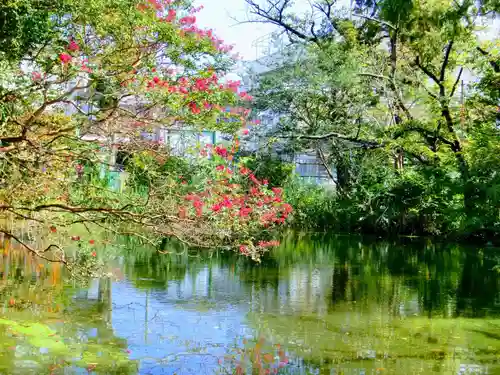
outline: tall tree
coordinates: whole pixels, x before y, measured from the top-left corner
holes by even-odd
[[[81,178],[83,168],[94,170],[114,164],[105,154],[119,147],[141,159],[142,172],[164,165],[171,155],[160,139],[149,140],[143,136],[161,129],[217,130],[229,133],[235,141],[246,119],[242,108],[238,113],[225,113],[223,107],[252,99],[244,93],[237,94],[238,82],[218,82],[233,60],[226,45],[210,31],[196,27],[196,14],[200,9],[183,0],[61,0],[57,2],[33,0],[10,0],[0,6],[0,63],[1,67],[0,80],[0,213],[4,219],[25,220],[42,231],[59,231],[76,223],[91,223],[115,231],[136,234],[144,238],[171,236],[189,244],[206,247],[217,246],[244,247],[244,253],[253,256],[266,247],[251,241],[257,227],[264,229],[277,223],[279,218],[269,223],[259,219],[264,214],[281,215],[283,203],[259,181],[249,181],[249,173],[230,177],[218,169],[205,174],[204,181],[189,181],[165,172],[149,178],[144,191],[129,189],[123,192],[112,191],[98,179]],[[211,151],[214,159],[222,165],[231,165],[231,152],[222,146]],[[22,242],[15,229],[2,223],[0,231]],[[48,250],[59,247],[51,244],[45,249],[37,249],[25,243],[26,248],[41,256]],[[209,208],[220,201],[226,202],[221,214]],[[243,180],[239,185],[223,186],[231,178]],[[253,198],[243,199],[246,189],[255,189]],[[257,206],[257,198],[269,195],[268,201]],[[239,216],[235,203],[240,200],[242,211]],[[65,261],[61,253],[51,260]],[[213,178],[212,186],[205,182]]]
[[[254,21],[269,22],[279,27],[292,43],[306,45],[309,54],[297,64],[311,63],[307,71],[282,67],[291,75],[300,77],[309,74],[311,64],[316,70],[305,80],[308,89],[297,89],[302,95],[291,101],[291,107],[282,102],[288,117],[293,123],[285,137],[307,139],[317,144],[317,139],[329,139],[328,155],[334,155],[345,146],[355,143],[371,150],[370,154],[380,155],[382,149],[392,155],[395,170],[402,171],[404,166],[420,173],[432,173],[436,176],[444,170],[453,182],[453,189],[463,197],[463,206],[469,220],[482,202],[477,200],[476,185],[470,158],[476,146],[474,129],[487,129],[497,143],[498,137],[495,121],[498,104],[495,87],[497,52],[493,46],[497,40],[482,45],[477,36],[480,20],[498,15],[498,2],[486,1],[479,4],[471,1],[404,1],[400,0],[356,1],[348,14],[336,8],[336,1],[314,1],[310,14],[294,15],[292,2],[285,0],[276,2],[247,0]],[[332,111],[322,107],[313,118],[316,125],[302,132],[304,119],[297,115],[324,104],[326,97],[317,95],[319,91],[328,93],[332,103],[343,110]],[[465,75],[479,77],[481,84],[469,84],[466,90],[471,94],[464,98],[461,82]],[[278,99],[281,92],[293,90],[290,85],[282,86],[273,93]],[[263,100],[270,85],[263,84],[259,90]],[[317,76],[321,76],[324,83],[317,85]],[[333,96],[340,91],[344,93],[343,97]],[[317,125],[327,123],[327,128]],[[349,77],[343,84],[342,77]]]

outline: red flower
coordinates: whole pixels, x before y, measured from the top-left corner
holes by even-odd
[[[230,208],[234,205],[233,204],[229,198],[230,197],[224,196],[224,201],[223,199],[222,205],[225,207]]]
[[[224,165],[218,165],[216,168],[217,171],[224,171],[225,167]]]
[[[153,79],[153,80],[155,83],[159,83],[160,82],[160,78],[157,76],[156,75]]]
[[[69,63],[72,59],[72,58],[69,54],[63,53],[59,55],[59,58],[62,63],[65,64]]]
[[[211,208],[212,211],[215,212],[219,212],[221,210],[222,206],[221,204],[214,204]]]
[[[241,167],[240,169],[240,173],[243,175],[247,175],[251,173],[250,169],[249,169],[245,167]]]
[[[217,154],[222,157],[226,157],[228,156],[228,152],[226,148],[218,146],[216,146],[215,149],[216,154]]]
[[[195,86],[197,90],[202,91],[204,91],[208,89],[209,88],[208,81],[207,79],[203,79],[197,78],[195,82]]]
[[[274,194],[279,196],[280,195],[282,194],[282,189],[275,187],[273,187],[272,190]]]
[[[239,211],[239,216],[242,217],[246,217],[253,211],[251,207],[242,207]]]
[[[260,184],[260,181],[256,178],[254,174],[250,174],[250,176],[249,176],[251,181],[256,184]]]
[[[54,226],[52,226],[49,228],[52,233],[56,233],[57,232],[57,228]]]
[[[167,17],[165,19],[166,22],[172,22],[176,17],[176,10],[172,9],[169,9]]]
[[[73,241],[79,241],[80,239],[80,237],[78,236],[72,236],[71,239]]]
[[[82,71],[89,73],[93,72],[92,71],[90,67],[89,67],[84,63],[82,63],[81,67]],[[126,82],[123,83],[126,84]]]
[[[77,43],[73,40],[71,40],[67,48],[70,51],[78,51],[80,49]]]
[[[96,257],[96,255],[97,255],[95,251],[94,250],[91,254],[92,257]]]
[[[190,102],[192,103],[188,103],[190,104],[188,105],[190,109],[193,114],[198,114],[202,111],[200,109],[195,102]]]
[[[247,252],[247,247],[243,245],[241,245],[239,249],[241,253],[246,254]]]
[[[269,183],[267,179],[265,179],[262,181],[263,185],[268,185]]]
[[[89,240],[89,244],[93,245],[94,243],[95,245],[95,240],[91,239],[93,240]]]

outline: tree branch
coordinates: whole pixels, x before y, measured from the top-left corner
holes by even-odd
[[[453,40],[451,40],[448,45],[447,45],[443,62],[441,67],[440,74],[440,80],[441,84],[445,79],[446,69],[449,62],[449,58],[453,45]]]
[[[495,61],[491,59],[491,55],[485,50],[478,46],[478,47],[475,48],[484,56],[488,57],[488,60],[490,64],[496,73],[500,73],[500,64]]]
[[[0,228],[0,233],[3,233],[7,236],[13,239],[21,245],[27,250],[32,253],[36,256],[49,262],[56,263],[62,263],[67,265],[67,261],[64,258],[64,254],[62,249],[58,245],[54,244],[49,245],[48,247],[40,251],[32,247],[24,242],[19,238],[9,231],[4,230]],[[56,248],[61,251],[62,256],[61,259],[52,259],[47,257],[43,254],[52,248]]]
[[[388,22],[374,18],[375,17],[360,15],[362,14],[353,14],[353,16],[359,17],[368,20],[373,21],[382,25],[386,26],[395,31],[397,30],[397,27]]]
[[[461,67],[459,71],[458,75],[454,84],[452,88],[451,92],[449,96],[450,98],[453,97],[459,82],[463,71],[463,67]]]
[[[418,55],[415,60],[415,65],[421,69],[419,70],[421,70],[438,85],[441,86],[442,84],[436,75],[434,74],[427,68],[420,63],[420,59]]]
[[[310,135],[288,136],[283,136],[282,138],[292,139],[296,139],[298,140],[302,139],[311,140],[323,140],[333,138],[335,138],[355,143],[362,145],[363,148],[370,149],[378,148],[383,147],[386,143],[379,143],[375,141],[365,140],[358,139],[357,137],[353,137],[334,132],[320,135]]]

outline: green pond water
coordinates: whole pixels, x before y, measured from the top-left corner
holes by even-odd
[[[163,255],[131,243],[118,251],[110,262],[111,278],[93,279],[83,286],[67,278],[67,272],[58,264],[44,263],[4,244],[0,254],[0,374],[352,374],[500,374],[500,276],[495,266],[500,263],[498,249],[433,243],[422,240],[401,240],[397,242],[370,241],[352,237],[316,235],[290,235],[283,239],[281,247],[267,256],[260,265],[232,254],[222,253],[201,256]],[[95,245],[100,257],[107,250]]]

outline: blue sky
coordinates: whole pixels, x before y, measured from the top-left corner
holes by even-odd
[[[197,14],[197,22],[200,27],[209,28],[213,29],[217,36],[222,39],[228,44],[235,44],[234,51],[239,53],[245,60],[251,60],[255,58],[256,53],[254,48],[252,48],[252,42],[258,38],[271,33],[274,29],[271,25],[255,23],[238,24],[237,20],[242,21],[248,19],[246,12],[246,6],[244,0],[206,0],[196,2],[197,6],[203,4],[205,8],[201,12]]]

